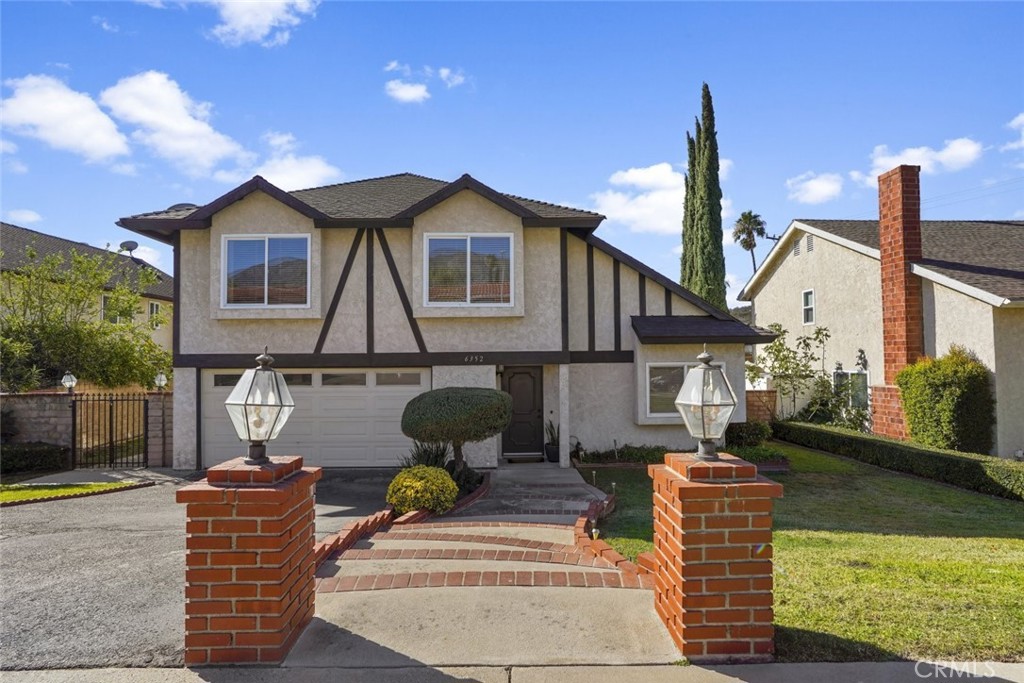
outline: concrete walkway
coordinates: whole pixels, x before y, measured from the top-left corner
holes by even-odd
[[[707,667],[668,665],[636,666],[516,666],[426,667],[412,663],[392,668],[359,668],[347,667],[263,669],[249,667],[188,669],[93,669],[3,672],[4,683],[183,683],[334,683],[341,681],[349,683],[602,683],[609,680],[618,683],[916,683],[937,680],[972,680],[996,683],[1024,683],[1024,664],[979,663],[959,665],[961,670],[977,673],[974,677],[958,674],[952,669],[937,670],[933,664],[921,662],[831,663],[740,665]]]

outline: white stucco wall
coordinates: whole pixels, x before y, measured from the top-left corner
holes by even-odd
[[[497,368],[493,365],[471,365],[469,366],[434,366],[432,370],[432,389],[451,387],[461,387],[500,388],[500,382],[497,377]],[[463,450],[467,463],[474,468],[497,468],[501,439],[501,434],[481,442],[465,444]]]
[[[1024,308],[994,309],[996,398],[997,430],[997,454],[1004,457],[1011,457],[1024,448]]]
[[[173,468],[178,469],[196,469],[196,430],[197,426],[196,393],[199,389],[196,382],[196,370],[192,368],[174,368],[174,388],[173,399],[174,403],[173,438]]]
[[[974,352],[991,371],[995,369],[996,360],[995,355],[992,307],[988,304],[928,280],[922,280],[924,331],[924,350],[926,355],[933,357],[945,355],[952,344],[959,344]]]
[[[829,372],[839,360],[847,370],[854,370],[858,349],[863,349],[868,361],[869,385],[882,384],[884,367],[881,320],[881,290],[879,261],[818,237],[814,238],[814,251],[806,252],[804,233],[799,233],[802,241],[800,256],[793,256],[791,244],[783,251],[784,255],[759,291],[753,297],[755,324],[766,328],[772,323],[780,323],[787,331],[791,347],[798,336],[811,334],[816,326],[827,327],[831,335],[826,347],[825,367]],[[802,291],[812,289],[815,293],[815,322],[811,325],[803,325]],[[757,354],[763,352],[763,345],[758,345]]]

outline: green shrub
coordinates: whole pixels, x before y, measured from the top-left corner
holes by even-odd
[[[775,436],[782,440],[848,457],[888,469],[916,475],[982,493],[1018,500],[1024,500],[1024,463],[992,456],[935,449],[841,428],[792,422],[778,422],[772,425]]]
[[[755,464],[769,462],[788,462],[787,456],[779,449],[771,446],[763,445],[756,446],[741,446],[731,447],[728,452],[741,458],[747,461]]]
[[[450,444],[446,442],[424,442],[414,441],[413,446],[408,455],[401,459],[401,468],[409,468],[418,465],[423,465],[431,467],[444,467],[450,456]]]
[[[11,474],[30,471],[51,471],[69,469],[69,449],[57,445],[42,443],[23,443],[21,444],[5,444],[0,455],[0,474]]]
[[[386,496],[386,501],[394,506],[396,513],[403,514],[413,510],[426,509],[439,514],[450,510],[454,505],[458,492],[458,487],[447,472],[441,468],[419,465],[400,471],[389,485]]]
[[[428,391],[417,396],[408,402],[403,413],[401,427],[404,434],[415,440],[425,442],[449,442],[452,446],[456,472],[465,466],[462,450],[463,443],[482,441],[505,430],[511,421],[512,411],[512,398],[505,392],[493,389],[469,387],[450,387]]]
[[[741,423],[732,423],[728,425],[725,435],[726,447],[730,448],[759,446],[772,437],[771,428],[769,424],[759,421],[748,421]]]
[[[936,359],[924,358],[900,371],[894,380],[900,389],[901,401],[911,439],[920,444],[937,448],[984,453],[990,452],[993,446],[993,429],[995,422],[994,400],[991,391],[989,370],[969,350],[954,344],[945,356]]]
[[[601,451],[587,451],[583,459],[583,463],[612,463],[617,462],[658,464],[664,462],[664,455],[668,452],[683,452],[684,449],[670,449],[664,446],[641,445],[637,446],[626,443],[616,449]]]

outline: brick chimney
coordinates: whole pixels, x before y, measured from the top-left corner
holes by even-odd
[[[911,264],[922,259],[919,166],[902,165],[879,176],[879,233],[881,280],[884,376],[884,385],[893,385],[896,374],[905,366],[914,362],[924,354],[922,289],[920,277],[911,274]]]

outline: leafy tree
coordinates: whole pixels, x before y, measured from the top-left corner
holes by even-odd
[[[27,262],[16,270],[0,273],[0,348],[2,367],[2,388],[7,391],[25,391],[41,386],[56,386],[66,370],[106,388],[134,384],[152,386],[157,372],[171,373],[171,355],[152,340],[151,331],[163,321],[162,316],[151,318],[142,314],[141,292],[156,282],[156,273],[149,269],[127,270],[117,253],[86,255],[72,251],[68,257],[56,254],[41,258],[31,247],[26,250]]]
[[[771,376],[774,385],[784,403],[788,400],[790,405],[789,416],[795,415],[797,399],[813,386],[817,378],[824,377],[825,345],[830,336],[827,328],[817,327],[812,334],[798,337],[792,347],[787,343],[788,332],[779,323],[772,323],[768,328],[778,336],[774,341],[766,345],[754,364],[747,367],[748,378],[753,382],[765,374]],[[820,371],[814,367],[821,362]]]
[[[744,211],[733,225],[733,240],[739,244],[742,248],[750,253],[752,262],[752,270],[756,272],[757,265],[754,251],[757,245],[757,238],[766,238],[766,223],[759,214],[749,211]]]
[[[482,441],[505,430],[511,421],[512,401],[511,396],[505,392],[493,389],[468,387],[449,387],[429,391],[419,395],[408,402],[403,413],[401,425],[403,433],[414,440],[422,442],[450,442],[453,450],[454,471],[458,473],[466,466],[462,450],[464,443]]]
[[[702,90],[702,116],[695,123],[695,137],[687,136],[688,167],[685,179],[685,194],[682,238],[681,285],[723,310],[727,309],[724,253],[722,242],[721,204],[722,196],[719,177],[719,156],[712,99],[708,85],[704,82]]]

